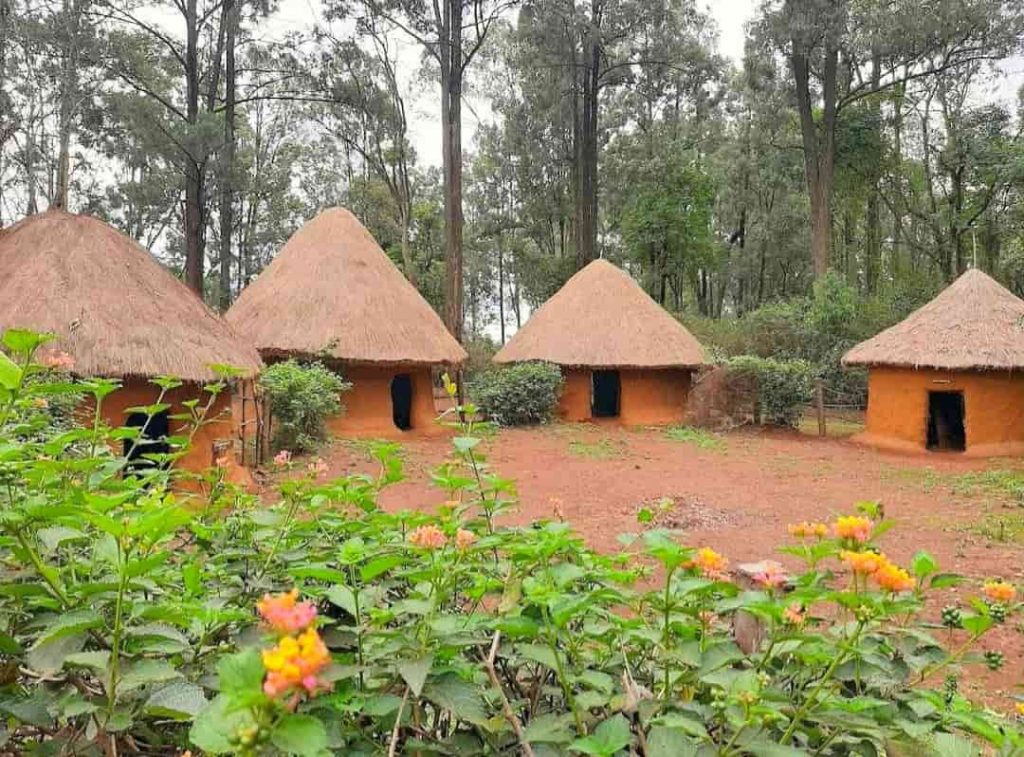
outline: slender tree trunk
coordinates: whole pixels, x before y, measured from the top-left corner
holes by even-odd
[[[576,268],[581,269],[597,257],[598,184],[598,127],[599,105],[600,47],[597,26],[601,9],[599,0],[592,0],[591,18],[584,36],[582,83],[582,97],[579,134],[581,142],[579,153],[580,162],[577,207],[577,233]]]
[[[882,262],[881,245],[879,188],[881,166],[880,161],[872,161],[868,169],[868,179],[869,183],[866,213],[865,278],[865,290],[870,296],[877,291]],[[875,90],[879,89],[881,60],[880,55],[876,51],[872,57],[872,85]],[[876,97],[873,103],[872,108],[879,144],[881,144],[882,132],[880,103]]]
[[[458,341],[462,341],[463,327],[463,241],[461,121],[462,61],[462,38],[463,0],[442,0],[444,4],[444,19],[440,49],[442,101],[442,139],[446,244],[445,321],[449,330]]]
[[[905,84],[896,84],[893,101],[893,134],[894,170],[896,190],[893,195],[892,212],[893,217],[892,240],[892,257],[894,266],[901,265],[901,251],[903,236],[903,198],[902,143],[903,119],[903,101],[905,90]]]
[[[837,89],[838,46],[831,31],[826,36],[826,46],[822,71],[822,115],[820,124],[815,121],[810,82],[810,58],[804,43],[797,36],[792,39],[791,61],[796,87],[796,94],[805,162],[805,171],[811,209],[812,246],[811,253],[815,278],[819,278],[827,272],[830,262],[832,225],[831,206],[834,172],[834,156]]]
[[[195,155],[185,155],[185,168],[185,280],[187,285],[202,298],[204,277],[204,242],[205,160]],[[186,40],[185,63],[186,93],[186,117],[189,124],[194,125],[198,123],[200,87],[198,43],[199,27],[197,0],[186,0]]]
[[[505,310],[504,303],[505,290],[504,287],[505,281],[503,245],[500,238],[497,249],[498,275],[498,304],[499,318],[500,340],[503,346],[506,340]]]
[[[232,300],[231,281],[231,263],[234,220],[234,200],[236,136],[235,129],[236,87],[235,48],[239,11],[236,0],[224,0],[223,17],[225,25],[225,80],[224,140],[219,210],[220,232],[219,305],[222,312],[228,309]]]
[[[62,64],[58,121],[58,152],[56,185],[53,203],[54,207],[62,209],[67,208],[70,177],[70,144],[79,86],[78,74],[81,20],[85,3],[79,5],[72,0],[64,0],[62,8],[64,31],[66,42]]]

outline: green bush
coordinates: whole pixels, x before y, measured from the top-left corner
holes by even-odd
[[[780,360],[747,355],[732,358],[726,362],[727,369],[735,374],[752,377],[755,381],[762,412],[769,422],[776,425],[794,427],[798,425],[804,406],[812,400],[814,373],[812,364],[802,360]]]
[[[293,451],[312,451],[326,436],[325,420],[343,411],[340,394],[352,386],[319,362],[303,364],[291,359],[268,366],[259,378],[260,384],[270,402],[273,418],[275,448]]]
[[[504,426],[515,426],[542,423],[551,419],[557,405],[563,382],[560,368],[552,364],[535,362],[511,365],[478,375],[469,388],[469,393],[477,406],[488,418]]]
[[[1019,621],[1021,606],[1013,586],[994,582],[972,588],[919,551],[904,571],[876,553],[890,523],[852,516],[825,524],[795,524],[786,552],[801,568],[788,577],[767,568],[745,589],[732,582],[724,555],[684,545],[644,507],[622,554],[596,554],[565,522],[542,521],[523,528],[497,525],[514,503],[514,485],[490,470],[469,424],[432,477],[448,503],[435,514],[384,511],[377,504],[382,489],[402,478],[394,444],[373,445],[381,473],[327,480],[316,470],[282,481],[279,501],[269,506],[228,486],[217,469],[200,478],[187,505],[173,490],[180,473],[157,466],[126,477],[118,440],[129,430],[95,427],[49,431],[35,400],[78,388],[100,405],[117,384],[46,377],[24,354],[14,362],[0,355],[0,648],[4,673],[0,686],[5,752],[13,754],[177,754],[188,748],[211,754],[261,755],[400,754],[834,754],[1018,754],[1024,742],[1015,722],[970,703],[956,685],[964,665],[999,667],[1003,658],[992,644]],[[732,637],[736,613],[759,618],[766,632],[762,643],[745,652]],[[183,454],[189,434],[206,420],[199,406],[170,456]],[[928,609],[946,601],[941,627]],[[281,595],[295,587],[309,604]],[[303,669],[280,667],[298,654]],[[161,391],[180,384],[161,380]]]

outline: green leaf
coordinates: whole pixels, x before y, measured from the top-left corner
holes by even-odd
[[[67,657],[72,654],[80,652],[85,644],[86,638],[84,634],[73,634],[62,636],[42,644],[36,644],[28,651],[27,662],[33,670],[47,674],[54,674],[61,670]]]
[[[963,617],[962,622],[962,627],[974,636],[979,636],[988,630],[993,626],[994,622],[991,617],[984,615],[972,615]]]
[[[146,713],[153,716],[178,720],[189,720],[193,718],[206,706],[207,702],[203,689],[195,684],[179,681],[159,689],[150,696],[144,707]]]
[[[223,694],[218,696],[202,709],[195,719],[189,733],[190,743],[208,754],[226,754],[235,751],[237,746],[231,743],[231,738],[239,729],[256,725],[250,708],[240,708],[233,706],[231,698]]]
[[[271,743],[285,753],[305,757],[314,757],[321,754],[326,750],[328,742],[326,729],[321,721],[309,715],[299,714],[285,716],[274,729],[271,735]]]
[[[978,747],[968,740],[962,737],[948,733],[937,733],[932,736],[930,740],[935,754],[945,757],[975,757],[982,753]]]
[[[22,371],[5,353],[0,352],[0,387],[8,391],[13,391],[19,386],[21,381]]]
[[[453,443],[457,451],[461,453],[465,453],[474,448],[480,443],[481,439],[476,437],[458,436],[453,439]]]
[[[110,656],[110,651],[91,651],[75,653],[67,655],[64,659],[64,664],[72,666],[91,668],[97,670],[106,670],[109,664]]]
[[[574,733],[571,714],[546,713],[531,720],[524,728],[524,737],[527,742],[538,743],[546,743],[567,744],[573,740]]]
[[[941,573],[935,575],[930,582],[930,587],[936,589],[953,587],[964,583],[965,579],[960,575],[949,573]]]
[[[482,727],[489,728],[490,724],[482,696],[477,687],[461,679],[456,674],[446,674],[434,678],[424,687],[423,696],[435,704],[450,711],[454,717]]]
[[[220,691],[226,694],[250,695],[261,690],[265,671],[259,650],[255,648],[250,648],[223,658],[217,666]]]
[[[121,677],[118,683],[118,692],[129,691],[139,687],[174,680],[181,677],[181,673],[167,660],[143,659],[132,664]]]
[[[102,618],[95,610],[80,610],[58,615],[46,626],[43,632],[36,640],[33,646],[35,648],[69,635],[75,634],[101,626],[103,622]]]
[[[569,746],[569,750],[599,757],[611,757],[630,744],[632,737],[629,723],[622,714],[611,717],[599,724],[592,734],[586,737],[578,739]]]
[[[23,329],[12,328],[3,333],[2,342],[12,353],[19,355],[27,355],[43,344],[51,341],[55,338],[52,334],[39,333]]]
[[[324,596],[333,604],[343,609],[353,617],[357,617],[357,603],[355,595],[351,588],[342,584],[336,584],[328,589]]]
[[[914,574],[919,578],[924,578],[934,573],[938,570],[938,564],[931,554],[923,550],[917,552],[912,559],[911,566]]]
[[[524,644],[516,646],[516,651],[522,656],[528,659],[541,664],[553,670],[558,669],[558,663],[554,652],[549,648],[544,646],[531,644]]]
[[[534,638],[539,634],[540,626],[532,619],[527,616],[518,616],[502,618],[495,626],[505,635],[513,639],[526,638]]]
[[[0,654],[14,655],[22,652],[22,646],[11,636],[4,632],[0,631]]]
[[[361,577],[364,582],[370,582],[382,574],[405,561],[405,557],[402,555],[386,555],[372,560],[363,567],[360,573]]]
[[[663,726],[653,726],[647,736],[647,744],[646,757],[692,757],[697,754],[697,744],[679,730]]]
[[[413,660],[404,660],[398,663],[398,671],[417,698],[421,695],[423,686],[433,664],[433,655],[429,655]]]

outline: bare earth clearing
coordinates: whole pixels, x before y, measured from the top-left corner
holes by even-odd
[[[483,448],[493,469],[518,483],[520,507],[511,520],[519,524],[553,516],[555,501],[560,499],[562,512],[596,550],[616,551],[618,534],[640,530],[634,517],[639,508],[667,497],[676,504],[663,525],[683,530],[688,544],[710,546],[726,555],[733,564],[773,557],[774,548],[789,540],[785,525],[803,520],[830,520],[864,500],[878,500],[896,525],[882,540],[887,555],[905,565],[917,550],[928,549],[944,569],[979,579],[998,575],[1020,584],[1024,576],[1024,509],[1004,490],[989,484],[995,473],[1019,468],[1017,460],[967,460],[950,455],[901,456],[879,453],[843,439],[821,439],[792,432],[741,430],[718,436],[699,436],[705,444],[671,439],[664,429],[626,430],[610,426],[581,424],[505,430],[486,440]],[[403,443],[406,480],[384,491],[382,505],[390,509],[430,509],[444,501],[444,493],[431,486],[428,472],[448,455],[452,445],[447,438],[411,438]],[[987,646],[1003,650],[1007,666],[995,674],[979,663],[970,666],[961,688],[1003,710],[1013,708],[1007,697],[1024,679],[1024,630],[1007,625],[987,636]],[[323,452],[331,476],[376,471],[362,445],[337,441]],[[937,619],[942,602],[931,610]]]

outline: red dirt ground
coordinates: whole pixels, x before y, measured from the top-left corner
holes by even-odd
[[[964,492],[963,473],[1018,467],[1013,460],[979,461],[944,455],[899,456],[874,451],[844,439],[822,439],[793,432],[740,430],[719,436],[721,449],[701,449],[695,444],[671,440],[660,429],[626,430],[611,426],[580,424],[503,431],[484,442],[483,448],[494,470],[517,482],[521,506],[511,520],[521,523],[553,516],[553,498],[561,500],[563,513],[595,549],[610,551],[618,549],[617,534],[639,530],[634,515],[640,506],[668,497],[677,503],[671,526],[684,530],[686,543],[711,546],[726,555],[733,564],[775,557],[773,549],[788,540],[785,525],[803,520],[828,520],[851,511],[860,500],[879,500],[896,526],[882,539],[885,552],[904,565],[918,549],[928,549],[943,569],[979,579],[996,576],[1024,583],[1024,544],[995,542],[974,532],[986,514],[1020,516],[1018,505],[979,487]],[[1004,650],[1006,665],[998,674],[972,664],[964,688],[1001,709],[1013,707],[1007,695],[1024,693],[1024,629],[1019,618],[989,635],[987,646]],[[443,501],[444,494],[430,485],[428,472],[450,453],[450,439],[411,438],[403,442],[407,480],[384,491],[382,505],[390,509],[429,509]],[[360,446],[340,441],[323,454],[332,475],[375,470]]]

